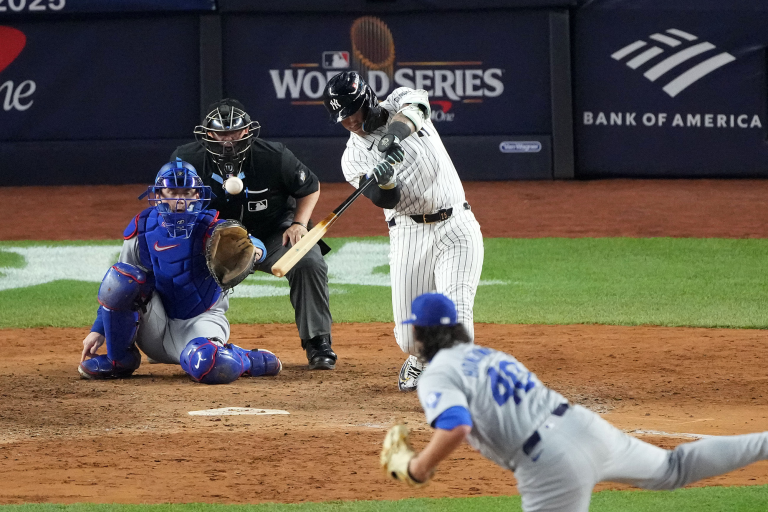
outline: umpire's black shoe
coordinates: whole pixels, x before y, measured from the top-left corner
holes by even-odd
[[[306,351],[308,361],[310,370],[333,370],[335,367],[337,356],[331,348],[331,340],[330,335],[323,335],[307,340],[302,340],[302,346]]]

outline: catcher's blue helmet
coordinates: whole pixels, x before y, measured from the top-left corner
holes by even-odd
[[[156,177],[153,185],[149,186],[147,192],[140,197],[148,196],[149,204],[157,209],[171,237],[189,237],[200,213],[209,205],[213,195],[210,187],[204,185],[195,168],[190,163],[177,159],[166,164],[161,168]]]

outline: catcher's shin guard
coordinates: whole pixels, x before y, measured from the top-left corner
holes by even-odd
[[[135,311],[113,311],[103,306],[102,317],[104,326],[108,359],[115,361],[122,361],[129,355],[129,351],[133,345],[134,340],[138,327],[139,314]]]
[[[83,378],[90,379],[100,379],[123,378],[129,377],[140,365],[141,359],[141,355],[137,347],[133,344],[121,360],[114,360],[103,354],[87,360],[81,363],[78,368],[78,372]]]
[[[282,369],[282,364],[279,358],[273,353],[267,350],[259,349],[255,349],[247,352],[247,356],[251,362],[251,368],[246,374],[256,377],[257,376],[274,376],[279,374]]]
[[[195,381],[207,384],[226,384],[234,381],[251,368],[250,360],[239,347],[223,343],[219,338],[211,338],[199,337],[190,341],[182,352],[180,359],[180,363],[185,372]]]

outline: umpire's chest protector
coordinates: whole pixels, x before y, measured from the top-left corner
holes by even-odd
[[[205,261],[204,248],[208,227],[217,220],[217,212],[208,210],[199,215],[190,238],[170,237],[156,209],[150,208],[139,214],[135,222],[135,234],[138,238],[139,251],[142,264],[153,271],[155,279],[155,292],[159,293],[168,318],[183,319],[192,318],[208,310],[219,298],[222,292],[210,274]]]

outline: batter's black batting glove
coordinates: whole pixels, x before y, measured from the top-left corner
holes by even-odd
[[[395,165],[403,162],[405,153],[403,149],[399,143],[399,139],[394,135],[389,134],[384,136],[379,144],[379,148],[382,152],[385,160],[391,164]],[[381,148],[386,140],[385,149],[381,149]]]
[[[392,164],[385,160],[374,167],[371,173],[380,189],[389,190],[395,187],[396,185],[395,169]]]

